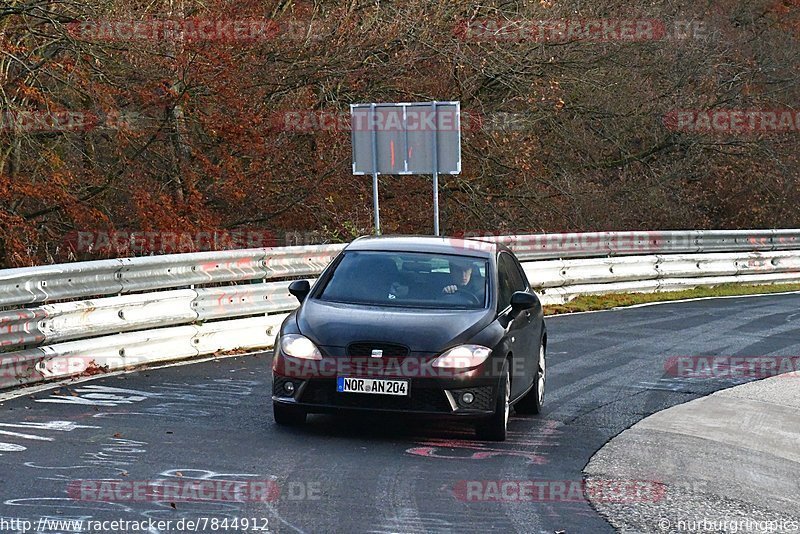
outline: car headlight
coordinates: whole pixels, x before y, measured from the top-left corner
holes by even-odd
[[[288,356],[301,359],[316,360],[322,360],[322,356],[319,350],[310,339],[302,335],[296,334],[288,334],[280,337],[280,349],[282,353]]]
[[[432,364],[435,367],[453,369],[466,369],[473,368],[485,362],[491,353],[491,349],[478,345],[460,345],[445,352],[437,358]]]

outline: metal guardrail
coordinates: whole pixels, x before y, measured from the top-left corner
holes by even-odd
[[[0,311],[0,387],[2,388],[59,377],[121,369],[147,362],[169,360],[232,350],[268,347],[274,340],[275,329],[298,302],[287,292],[288,283],[279,279],[317,277],[345,245],[255,249],[118,259],[4,270],[0,272],[0,308],[13,308]],[[545,304],[564,302],[580,294],[655,291],[731,282],[770,283],[800,281],[800,230],[755,230],[751,231],[617,232],[507,236],[464,236],[506,244],[524,261],[525,271]]]
[[[525,263],[526,271],[533,286],[539,288],[547,288],[585,284],[598,284],[625,281],[666,278],[694,278],[719,275],[740,275],[751,274],[796,272],[800,271],[800,254],[793,251],[777,251],[773,252],[656,255],[562,260],[551,260]]]
[[[138,365],[184,359],[228,350],[269,347],[274,340],[276,330],[287,314],[274,315],[146,330],[84,339],[7,353],[0,355],[0,389],[31,384],[42,381],[81,375],[90,375],[131,368]]]
[[[540,234],[512,236],[483,236],[479,234],[465,234],[464,237],[501,243],[512,248],[521,260],[531,260],[660,254],[754,251],[800,250],[800,230],[731,230],[719,231],[697,230],[693,231],[649,231]]]
[[[527,276],[544,304],[560,304],[581,295],[627,292],[649,292],[684,289],[704,285],[716,285],[730,283],[786,283],[800,281],[800,251],[775,251],[771,252],[748,252],[693,254],[678,254],[538,261],[523,263]]]
[[[0,270],[0,307],[21,305],[94,296],[103,296],[190,286],[272,279],[290,276],[316,276],[346,245],[317,246],[238,250],[218,252],[180,254],[82,262],[25,268]]]
[[[322,245],[318,246],[254,249],[105,260],[4,270],[0,271],[0,307],[85,297],[110,295],[217,283],[272,279],[288,276],[316,276],[345,245]],[[463,237],[502,243],[512,248],[522,261],[567,258],[688,253],[753,251],[800,250],[800,230],[677,231],[540,234],[513,236],[484,236],[467,234]]]
[[[266,283],[210,288],[171,290],[103,298],[91,300],[48,304],[34,308],[0,312],[0,349],[5,350],[44,343],[52,343],[94,336],[214,320],[284,312],[291,310],[297,305],[297,300],[288,293],[287,283],[270,282]]]

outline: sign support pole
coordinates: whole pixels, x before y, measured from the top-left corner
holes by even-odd
[[[433,147],[432,146],[433,166],[433,198],[434,220],[434,236],[440,236],[439,217],[439,205],[438,182],[439,175],[438,148],[438,133],[439,125],[437,107],[437,102],[433,101],[432,106],[434,116],[435,126],[432,139]]]
[[[434,236],[440,236],[439,219],[439,206],[438,183],[438,172],[435,172],[433,176],[433,186],[434,218]]]
[[[375,114],[376,112],[376,106],[373,102],[370,107],[371,111],[370,116],[371,123],[370,128],[372,132],[372,153],[373,175],[373,201],[374,217],[375,235],[381,235],[380,223],[379,204],[378,170],[377,145],[377,133],[376,128],[377,123]]]

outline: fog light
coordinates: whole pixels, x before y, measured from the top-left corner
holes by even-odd
[[[467,392],[462,395],[462,402],[465,404],[471,404],[474,400],[474,396],[471,392]]]
[[[286,382],[284,386],[284,390],[290,395],[293,395],[295,388],[294,384],[291,382]]]

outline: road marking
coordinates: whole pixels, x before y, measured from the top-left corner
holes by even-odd
[[[0,435],[6,435],[18,437],[25,439],[44,441],[54,441],[54,439],[49,437],[45,437],[34,435],[14,432],[10,431],[0,430]]]
[[[66,395],[53,395],[47,398],[41,399],[36,399],[35,402],[46,403],[74,404],[98,406],[109,406],[113,407],[122,404],[130,404],[136,402],[140,402],[152,397],[160,397],[162,394],[129,389],[120,388],[98,385],[90,385],[74,390],[81,395],[76,396]]]
[[[268,354],[272,352],[270,348],[239,354],[234,354],[214,355],[198,359],[182,360],[161,365],[145,364],[139,367],[84,377],[75,377],[49,383],[23,387],[6,392],[0,394],[0,403],[8,401],[13,399],[63,387],[72,386],[83,383],[105,378],[138,373],[147,370],[156,370],[168,368],[199,364],[211,361],[218,361],[226,359]]]
[[[21,428],[25,428],[62,431],[71,431],[80,428],[89,428],[94,429],[101,428],[98,426],[79,425],[69,421],[52,421],[43,423],[37,422],[2,423],[0,423],[0,427]]]
[[[8,423],[0,423],[0,427],[5,428],[12,428],[36,430],[43,430],[62,431],[69,432],[76,429],[99,429],[99,426],[79,425],[69,421],[50,421],[46,422],[30,422]],[[0,429],[0,435],[11,436],[23,439],[53,442],[54,438]],[[0,442],[0,452],[21,452],[28,449],[23,446],[15,444]]]

